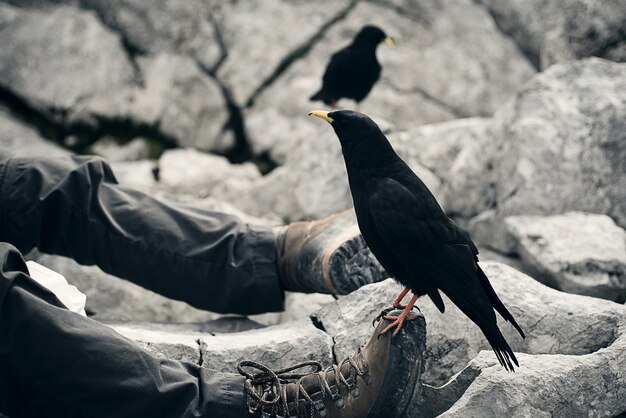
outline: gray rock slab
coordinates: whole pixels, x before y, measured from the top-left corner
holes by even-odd
[[[149,145],[145,138],[136,138],[124,144],[119,144],[111,137],[105,137],[90,146],[90,153],[96,154],[101,156],[110,162],[131,161],[135,161],[149,158]]]
[[[488,209],[494,209],[493,216],[498,219],[510,215],[550,215],[575,210],[609,215],[621,226],[626,226],[626,208],[623,197],[623,185],[626,181],[624,165],[626,150],[625,130],[626,110],[626,96],[620,93],[626,90],[626,65],[597,58],[589,58],[584,60],[555,65],[526,83],[516,96],[494,116],[491,127],[484,141],[464,149],[453,164],[449,178],[443,190],[443,198],[450,213],[467,218],[475,216]]]
[[[425,383],[408,417],[458,416],[515,417],[538,416],[568,417],[573,416],[615,416],[626,408],[626,383],[623,374],[626,345],[626,307],[609,301],[565,293],[546,287],[535,280],[507,266],[497,263],[482,263],[497,292],[528,334],[526,340],[521,340],[510,326],[501,325],[521,364],[514,374],[506,372],[498,363],[479,330],[448,301],[446,313],[441,315],[430,302],[421,302],[420,306],[428,323]],[[141,324],[115,324],[114,328],[157,355],[197,362],[194,350],[200,345],[202,366],[233,373],[240,360],[255,360],[275,369],[310,359],[329,365],[334,353],[337,359],[350,354],[372,335],[371,318],[394,297],[401,287],[391,280],[367,286],[322,308],[313,321],[306,319],[256,330],[209,336],[201,324],[188,324],[179,327]],[[325,330],[318,329],[313,322]]]
[[[626,300],[626,231],[616,225],[612,219],[605,215],[588,214],[579,212],[570,212],[565,214],[544,217],[538,216],[514,216],[505,218],[505,224],[517,243],[516,247],[527,270],[535,273],[533,276],[547,284],[567,292],[599,297],[622,303]]]
[[[85,123],[94,119],[103,118],[110,120],[129,120],[136,124],[152,127],[162,136],[181,146],[191,146],[205,150],[224,150],[233,145],[230,141],[225,141],[221,131],[229,116],[224,97],[218,84],[213,78],[204,72],[192,58],[179,54],[167,52],[138,57],[136,69],[141,73],[142,82],[116,89],[112,86],[108,92],[86,100],[83,106],[74,110],[70,115],[71,120]]]
[[[158,184],[154,174],[157,169],[157,163],[153,160],[140,160],[136,161],[123,161],[111,163],[111,167],[119,183],[128,186],[147,192],[151,193],[158,189]]]
[[[81,5],[85,8],[94,10],[108,27],[119,33],[132,48],[143,53],[156,54],[163,52],[170,52],[183,54],[194,58],[209,68],[215,65],[221,54],[216,32],[216,28],[211,19],[212,11],[219,2],[212,1],[186,0],[161,0],[146,2],[139,0],[80,0]]]
[[[624,47],[626,40],[623,31],[623,23],[626,19],[626,5],[618,0],[568,0],[557,2],[547,2],[540,0],[478,0],[489,9],[503,32],[511,36],[534,64],[543,69],[555,63],[591,56],[596,56],[623,62],[626,58]]]
[[[455,182],[455,176],[461,175],[454,166],[457,160],[463,159],[467,149],[472,149],[485,141],[490,134],[491,118],[464,118],[418,126],[404,131],[391,133],[388,138],[396,151],[410,166],[421,165],[432,171],[442,183]],[[443,200],[443,196],[439,194],[438,199]],[[464,191],[469,194],[471,190]]]
[[[26,124],[16,119],[4,109],[0,108],[0,155],[9,156],[48,156],[69,154],[67,151],[53,143],[44,139],[34,130]]]
[[[516,353],[581,355],[591,353],[612,344],[618,337],[618,327],[626,312],[624,306],[594,298],[564,293],[544,286],[532,278],[508,266],[493,262],[485,262],[481,265],[499,296],[525,331],[527,338],[522,340],[513,327],[499,319],[499,325],[508,342]],[[444,384],[482,350],[491,350],[481,331],[444,296],[447,311],[442,315],[427,297],[417,302],[427,321],[427,346],[424,382],[438,386]],[[326,306],[315,314],[326,330],[335,340],[335,350],[337,357],[342,358],[354,351],[363,339],[373,331],[371,320],[397,296],[402,287],[392,280],[366,286],[332,304]]]
[[[3,46],[0,50],[0,85],[25,100],[32,106],[40,109],[51,117],[57,117],[56,112],[73,108],[85,99],[134,83],[134,75],[132,66],[120,42],[120,37],[103,26],[93,12],[86,11],[70,6],[61,5],[43,10],[29,9],[17,9],[16,14],[0,32],[0,42]]]
[[[332,363],[332,340],[329,335],[313,326],[309,318],[261,329],[223,335],[206,336],[201,339],[201,348],[203,360],[203,366],[216,370],[234,372],[238,363],[244,360],[250,360],[259,362],[273,369],[278,369],[309,360],[319,361],[326,366]]]
[[[482,353],[472,361],[471,367],[479,368],[479,373],[465,391],[462,397],[448,410],[439,416],[444,417],[465,417],[469,416],[496,417],[506,416],[515,417],[574,417],[579,416],[596,417],[617,416],[626,410],[626,382],[622,371],[626,366],[626,339],[623,335],[609,347],[588,355],[530,355],[520,354],[519,359],[524,366],[519,368],[514,374],[501,371],[487,353]]]
[[[205,334],[191,330],[186,330],[184,326],[180,326],[176,329],[158,324],[132,323],[122,323],[120,324],[109,324],[115,331],[128,338],[134,341],[140,346],[156,356],[169,359],[190,362],[196,364],[201,364],[200,344],[199,341]]]
[[[351,0],[319,0],[315,2],[280,0],[265,0],[260,2],[225,2],[215,9],[215,18],[220,29],[227,56],[216,74],[229,88],[236,102],[243,105],[250,99],[255,91],[282,64],[298,58],[299,50],[307,47],[310,40],[329,22],[349,6]]]
[[[253,163],[232,164],[224,157],[200,152],[191,148],[185,149],[167,150],[158,161],[160,186],[174,193],[203,197],[212,196],[217,198],[227,193],[231,190],[235,190],[253,181],[261,177],[258,169]]]
[[[302,118],[308,111],[324,104],[309,102],[308,98],[319,89],[325,67],[332,52],[348,44],[359,29],[366,24],[377,24],[397,39],[398,47],[393,49],[379,46],[378,57],[383,67],[382,78],[362,104],[361,110],[376,119],[390,120],[399,131],[418,125],[442,121],[464,116],[489,115],[511,96],[535,71],[508,38],[500,33],[488,13],[482,7],[469,2],[453,0],[442,2],[359,2],[346,18],[336,24],[317,42],[308,55],[294,63],[279,79],[260,95],[254,106],[247,114],[249,136],[256,152],[269,151],[275,160],[282,161],[287,149],[315,137],[318,131]],[[354,103],[343,101],[339,105],[344,108],[354,108]],[[273,123],[281,123],[280,129]]]
[[[319,135],[308,138],[291,151],[284,164],[263,177],[240,187],[232,187],[224,193],[225,199],[245,211],[258,216],[269,213],[288,221],[303,219],[320,218],[352,207],[352,203],[345,166],[339,142],[331,127],[326,123],[316,120]],[[407,162],[436,196],[440,195],[441,180],[414,158],[407,158]],[[398,151],[402,157],[408,147],[399,147]],[[303,120],[303,124],[311,121]]]

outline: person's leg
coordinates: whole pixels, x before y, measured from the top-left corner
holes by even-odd
[[[118,184],[108,164],[100,158],[73,156],[14,158],[0,163],[0,241],[10,242],[24,254],[35,246],[44,252],[71,257],[81,264],[97,265],[105,271],[171,298],[185,301],[196,307],[222,313],[251,314],[283,310],[283,292],[277,272],[277,236],[270,228],[250,227],[234,216],[167,202]]]
[[[403,417],[409,409],[416,407],[420,386],[426,330],[423,317],[406,325],[397,336],[380,333],[389,324],[383,318],[366,345],[349,358],[324,370],[319,363],[309,361],[291,368],[273,371],[251,359],[240,364],[239,371],[243,376],[212,371],[190,363],[157,358],[106,326],[67,310],[56,297],[29,277],[27,268],[19,252],[9,244],[0,243],[0,413],[12,418],[33,417],[153,417],[206,417],[281,416],[347,418],[388,416]],[[301,367],[313,364],[313,370]]]
[[[238,374],[215,372],[190,363],[161,359],[143,350],[131,341],[104,325],[67,310],[56,297],[29,277],[27,268],[19,252],[8,244],[0,242],[0,412],[12,418],[29,417],[200,417],[242,417],[246,412],[244,378]]]
[[[281,310],[283,306],[283,290],[346,294],[365,284],[387,277],[367,248],[357,228],[354,215],[347,212],[318,221],[293,223],[287,227],[273,229],[248,226],[235,216],[195,208],[160,200],[139,191],[118,184],[109,166],[100,158],[65,156],[49,158],[16,158],[0,162],[0,241],[12,242],[24,253],[36,246],[42,251],[72,257],[81,264],[96,264],[106,271],[169,297],[185,301],[197,307],[213,311],[248,314]]]

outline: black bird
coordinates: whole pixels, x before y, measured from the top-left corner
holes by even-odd
[[[404,307],[401,315],[385,317],[394,321],[383,333],[396,326],[395,335],[409,315],[418,296],[428,295],[442,313],[446,310],[439,290],[443,291],[460,310],[479,326],[505,369],[514,371],[512,362],[519,366],[516,357],[497,325],[494,309],[515,327],[524,339],[524,332],[497,296],[487,277],[478,264],[478,250],[468,234],[445,214],[428,188],[396,153],[377,125],[366,115],[354,111],[341,110],[332,112],[314,111],[309,113],[330,123],[340,140],[358,224],[365,242],[387,272],[406,287],[392,303],[393,308]],[[401,305],[402,299],[410,290],[414,294],[407,306]]]
[[[359,103],[367,96],[380,75],[381,67],[376,58],[376,48],[382,41],[391,46],[395,45],[393,39],[387,36],[384,31],[375,26],[368,25],[363,27],[350,45],[333,54],[324,74],[322,88],[309,99],[313,101],[320,100],[334,108],[339,98],[347,98],[352,99]]]

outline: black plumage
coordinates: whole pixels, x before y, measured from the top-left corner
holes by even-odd
[[[516,357],[497,325],[494,309],[513,325],[524,338],[523,331],[495,293],[487,277],[478,264],[478,250],[468,234],[445,214],[428,188],[396,153],[377,125],[368,117],[360,113],[342,110],[333,112],[315,111],[310,113],[330,122],[340,140],[347,170],[355,210],[362,235],[369,248],[389,274],[406,287],[394,302],[392,306],[405,308],[402,314],[392,318],[397,331],[408,316],[417,296],[428,295],[443,314],[445,307],[439,291],[443,291],[460,310],[479,326],[491,345],[500,363],[508,370],[513,370],[513,363],[518,364]],[[410,288],[415,296],[407,306],[399,304]]]
[[[377,45],[384,41],[393,46],[393,41],[379,27],[369,25],[362,28],[350,45],[333,54],[323,76],[323,87],[309,99],[313,101],[320,100],[334,108],[338,100],[342,98],[349,98],[359,103],[366,97],[380,76],[381,68],[376,56]]]

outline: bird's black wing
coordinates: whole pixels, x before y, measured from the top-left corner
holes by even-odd
[[[345,85],[351,83],[356,69],[353,54],[349,46],[332,55],[323,77],[323,83],[324,89],[334,94],[338,94],[344,90]]]
[[[410,275],[417,280],[425,280],[437,288],[442,290],[461,311],[480,327],[494,349],[499,360],[508,369],[512,369],[511,359],[517,364],[514,354],[497,327],[495,314],[489,297],[483,288],[478,275],[478,267],[475,261],[475,247],[467,241],[465,232],[444,216],[437,216],[437,212],[430,207],[431,203],[416,198],[410,190],[395,180],[388,178],[384,178],[378,182],[377,186],[369,201],[369,209],[377,230],[386,247],[396,255]]]

